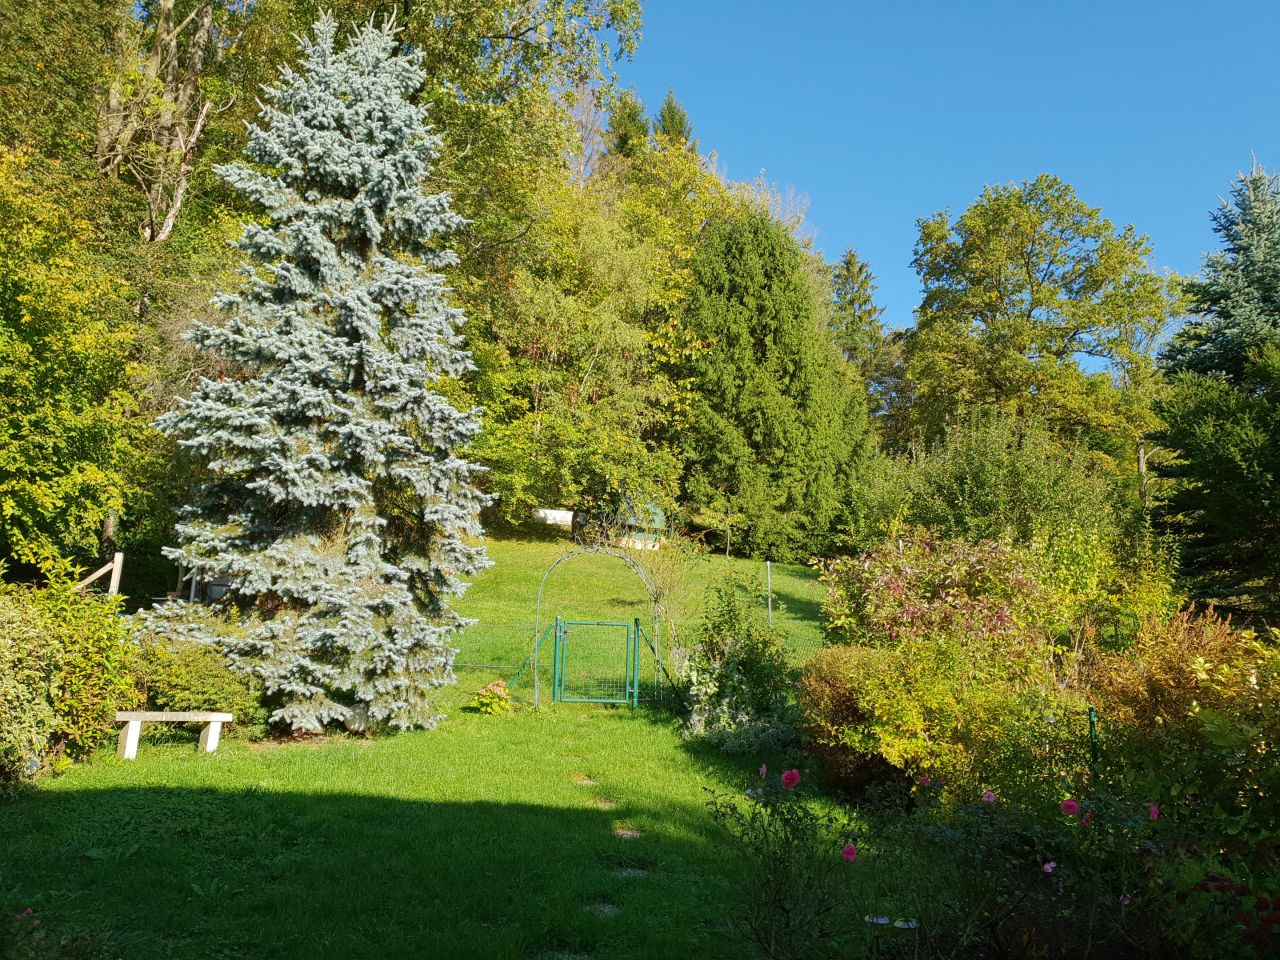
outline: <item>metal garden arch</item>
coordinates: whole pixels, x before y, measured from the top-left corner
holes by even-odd
[[[630,671],[635,670],[635,696],[638,700],[638,663],[640,652],[639,641],[642,634],[655,658],[655,685],[659,686],[665,670],[661,654],[661,611],[660,592],[649,570],[626,550],[603,544],[578,545],[557,558],[545,572],[540,582],[536,602],[531,654],[514,680],[513,685],[527,667],[532,666],[535,710],[540,705],[540,650],[550,631],[550,625],[545,631],[540,620],[544,590],[552,574],[560,565],[573,558],[585,555],[601,555],[615,558],[623,562],[642,582],[649,596],[651,607],[652,633],[644,632],[636,619],[636,637],[628,636],[628,643],[632,645],[628,663],[628,691],[632,682]],[[562,672],[564,668],[561,622],[557,616],[553,666],[553,700],[559,699],[563,682]],[[603,626],[621,626],[621,624],[601,624]]]

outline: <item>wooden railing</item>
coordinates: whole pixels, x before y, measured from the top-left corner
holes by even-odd
[[[110,572],[110,577],[108,589],[108,594],[117,594],[119,590],[123,566],[124,554],[117,551],[110,562],[78,583],[73,589],[81,590]]]

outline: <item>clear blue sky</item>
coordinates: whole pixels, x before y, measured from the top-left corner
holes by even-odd
[[[634,61],[620,65],[620,75],[654,113],[669,85],[686,107],[704,151],[715,151],[731,179],[751,180],[763,169],[768,179],[809,197],[808,217],[828,261],[852,244],[873,266],[890,325],[907,325],[918,300],[918,284],[910,267],[916,218],[947,207],[958,214],[988,185],[1053,172],[1075,186],[1082,198],[1121,226],[1130,223],[1151,238],[1156,266],[1191,273],[1214,243],[1207,215],[1254,152],[1262,164],[1280,169],[1280,0],[1164,0],[1020,0],[918,0],[914,2],[707,0],[646,0],[644,35]]]

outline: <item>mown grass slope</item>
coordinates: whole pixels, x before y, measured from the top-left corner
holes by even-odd
[[[523,696],[516,714],[496,719],[464,709],[474,690],[498,676],[508,676],[529,651],[538,581],[570,544],[562,540],[491,540],[494,567],[478,578],[460,607],[480,621],[460,641],[462,665],[457,686],[440,690],[439,707],[448,715],[436,730],[369,740],[334,737],[320,742],[254,745],[230,739],[213,755],[199,755],[191,742],[144,742],[136,763],[119,762],[110,750],[0,807],[0,910],[34,908],[50,931],[92,933],[108,956],[149,960],[192,958],[568,958],[730,957],[741,954],[727,935],[726,910],[736,901],[737,867],[705,809],[706,788],[738,790],[761,758],[729,759],[684,741],[677,720],[660,710],[548,704],[535,713]],[[548,582],[543,616],[619,620],[649,616],[641,583],[616,559],[591,555],[570,560]],[[809,569],[774,566],[777,613],[798,653],[818,643],[817,586]],[[708,557],[689,566],[685,630],[696,618],[702,589],[729,572],[762,584],[763,565]]]

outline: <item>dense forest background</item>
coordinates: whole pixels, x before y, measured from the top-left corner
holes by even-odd
[[[1258,166],[1241,176],[1212,222],[1222,244],[1194,279],[1157,273],[1147,238],[1132,226],[1117,226],[1051,173],[986,188],[966,211],[921,212],[913,262],[924,292],[911,327],[887,330],[870,269],[851,249],[829,262],[810,240],[801,206],[766,182],[731,183],[697,142],[697,126],[672,91],[656,111],[619,86],[613,67],[635,52],[642,20],[640,0],[574,0],[551,4],[473,0],[143,0],[60,0],[54,5],[8,4],[0,16],[0,546],[7,580],[36,580],[65,565],[88,567],[118,549],[128,554],[125,591],[139,598],[170,590],[176,575],[160,554],[199,468],[152,424],[203,378],[235,377],[183,338],[195,323],[216,318],[212,294],[235,287],[239,224],[261,216],[219,180],[215,168],[240,157],[260,88],[296,57],[296,40],[325,6],[347,27],[395,15],[405,43],[423,51],[429,81],[417,95],[444,142],[431,190],[447,191],[468,225],[448,240],[461,256],[449,276],[476,368],[444,389],[457,404],[482,408],[485,426],[469,455],[486,466],[490,527],[527,525],[536,506],[607,515],[650,504],[718,550],[782,560],[860,551],[918,526],[967,540],[1003,538],[1058,558],[1057,568],[1100,580],[1099,595],[1133,598],[1169,586],[1245,617],[1271,617],[1280,590],[1280,195],[1276,180]]]

